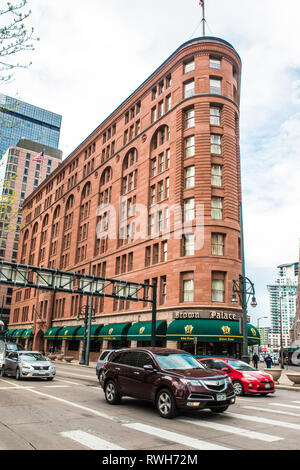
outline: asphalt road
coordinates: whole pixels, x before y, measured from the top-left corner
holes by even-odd
[[[113,406],[107,404],[93,369],[74,365],[57,364],[57,377],[51,382],[30,379],[17,382],[14,378],[0,378],[0,450],[85,450],[89,449],[102,450],[196,450],[244,450],[248,449],[265,450],[300,450],[300,392],[279,389],[274,396],[260,397],[248,396],[237,398],[237,403],[220,416],[209,411],[187,412],[173,420],[166,420],[159,417],[152,404],[124,398],[121,405]]]

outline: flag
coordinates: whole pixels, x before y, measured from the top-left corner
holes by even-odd
[[[44,151],[43,151],[32,159],[34,160],[32,161],[42,162],[44,157]]]

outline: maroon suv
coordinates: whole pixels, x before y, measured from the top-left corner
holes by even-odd
[[[107,402],[113,405],[119,404],[122,396],[128,396],[153,402],[161,416],[165,418],[173,418],[177,414],[179,409],[199,409],[208,408],[215,412],[220,413],[226,411],[229,405],[235,403],[235,395],[231,380],[227,375],[222,372],[210,370],[201,365],[192,355],[184,351],[161,348],[136,348],[119,350],[112,354],[105,366],[102,384]]]

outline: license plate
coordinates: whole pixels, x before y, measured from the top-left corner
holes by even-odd
[[[271,385],[269,384],[265,384],[265,388],[268,389],[272,388],[271,387]]]
[[[217,394],[216,399],[218,401],[225,401],[226,399],[226,394]]]

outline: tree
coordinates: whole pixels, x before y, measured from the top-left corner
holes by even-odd
[[[38,39],[33,38],[34,28],[27,29],[25,25],[32,11],[27,8],[28,0],[22,0],[9,2],[0,0],[0,83],[6,82],[12,79],[14,69],[27,67],[31,64],[21,64],[14,61],[15,55],[19,56],[20,52],[34,50],[33,42]]]

